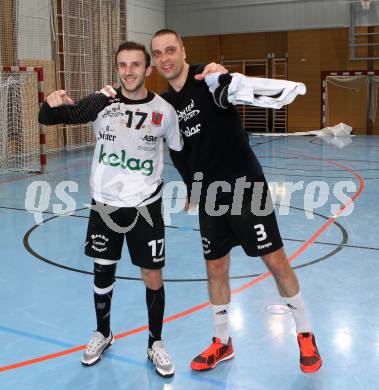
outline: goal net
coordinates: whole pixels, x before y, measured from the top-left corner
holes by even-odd
[[[43,99],[40,84],[40,73],[33,68],[9,67],[0,67],[0,174],[10,171],[16,171],[43,172],[45,167],[45,160],[43,151],[44,147],[44,134],[43,127],[38,124],[39,99]]]
[[[379,134],[379,118],[378,114],[379,96],[379,78],[376,71],[353,71],[349,72],[340,72],[341,74],[328,75],[325,79],[323,83],[325,87],[323,94],[323,126],[333,126],[341,122],[348,124],[353,128],[354,134]]]

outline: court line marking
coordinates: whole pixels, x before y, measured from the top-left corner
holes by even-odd
[[[379,247],[373,247],[357,245],[349,244],[336,243],[332,242],[320,241],[314,241],[313,244],[318,244],[322,245],[335,246],[346,248],[360,249],[369,250],[379,251]],[[185,231],[199,231],[199,229],[192,226],[183,226],[165,225],[166,228],[173,228]],[[29,212],[29,210],[22,208],[0,206],[0,209],[16,211]],[[307,240],[302,239],[286,238],[282,236],[282,240],[287,241],[303,243]],[[85,216],[76,214],[72,214],[68,216],[74,218],[79,218],[88,219],[88,216]],[[57,214],[50,211],[41,211],[42,214],[56,215]],[[165,200],[172,198],[161,198]],[[366,180],[371,178],[362,178]],[[74,212],[81,211],[82,210],[77,210]],[[178,199],[185,199],[183,198],[175,198]],[[342,178],[348,178],[347,176]],[[140,277],[138,280],[142,280]]]
[[[37,259],[53,266],[55,266],[68,271],[81,273],[87,275],[93,275],[93,272],[77,268],[74,268],[45,257],[41,255],[32,248],[30,242],[30,235],[41,225],[34,225],[25,233],[23,240],[24,246],[28,252],[34,256]],[[348,241],[348,235],[343,226],[336,221],[334,221],[334,225],[341,231],[342,239],[340,243],[335,244],[336,248],[330,252],[318,258],[296,266],[294,269],[305,267],[309,265],[313,265],[321,261],[325,260],[339,252],[343,247],[339,244],[346,244]],[[203,282],[208,280],[203,278],[189,279],[182,279],[164,278],[164,282]],[[235,279],[249,279],[260,276],[261,272],[257,274],[253,274],[240,276],[229,276],[230,280]],[[121,280],[143,280],[139,277],[135,277],[116,275],[116,279]],[[44,224],[55,219],[60,217],[58,214],[48,212],[54,216],[43,220]],[[317,216],[328,221],[329,217],[319,213],[312,211],[312,214]],[[305,211],[305,209],[292,206],[285,206],[296,210]],[[173,228],[181,229],[181,227],[170,225],[165,225],[166,228]],[[199,232],[199,228],[188,228],[190,230]],[[83,210],[86,208],[78,209],[75,212]],[[73,217],[76,215],[72,214],[67,216]],[[304,242],[307,240],[300,240],[300,242]],[[287,239],[282,237],[282,241]],[[188,227],[184,230],[187,231]]]
[[[0,331],[44,342],[57,346],[69,348],[75,347],[75,344],[70,343],[48,337],[43,336],[3,326],[0,326]],[[136,367],[141,368],[145,368],[153,372],[154,368],[149,364],[147,359],[141,360],[134,359],[118,354],[111,351],[107,351],[103,358],[120,362]],[[176,377],[181,377],[184,379],[195,381],[199,381],[204,383],[208,383],[220,388],[224,388],[225,389],[228,385],[228,383],[223,381],[217,380],[211,378],[199,377],[191,373],[185,372],[176,372]],[[243,388],[239,386],[238,388]]]
[[[357,191],[349,201],[342,207],[323,225],[296,251],[292,255],[288,257],[290,263],[306,250],[348,207],[350,207],[361,194],[364,188],[364,180],[358,173],[343,165],[331,160],[322,160],[329,164],[334,165],[349,172],[359,180],[360,185]],[[0,372],[8,371],[53,359],[84,350],[87,346],[84,344],[69,349],[46,355],[31,359],[8,365],[0,367]],[[208,301],[198,305],[176,314],[170,316],[164,319],[163,323],[168,323],[181,318],[198,311],[208,306],[210,301]],[[268,278],[272,273],[267,272],[245,284],[231,291],[231,295],[235,295]],[[148,329],[148,325],[146,325],[115,335],[115,339],[119,339],[139,333]],[[320,161],[320,159],[315,157],[307,157],[303,156],[304,159],[309,160],[316,160]]]
[[[0,184],[3,184],[18,181],[24,180],[32,178],[43,178],[52,173],[55,173],[67,171],[73,168],[81,168],[90,166],[92,164],[89,162],[85,162],[81,163],[75,164],[67,167],[57,168],[51,170],[46,173],[42,173],[38,172],[29,174],[24,176],[18,176],[7,179],[0,181]]]

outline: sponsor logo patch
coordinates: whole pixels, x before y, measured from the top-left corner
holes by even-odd
[[[119,167],[133,171],[141,171],[142,175],[150,176],[153,172],[153,160],[146,160],[142,161],[138,158],[128,157],[125,150],[121,150],[118,154],[114,153],[108,154],[105,150],[105,145],[102,143],[99,155],[99,164],[103,164],[107,166],[115,167]]]
[[[163,117],[163,113],[156,112],[152,112],[152,119],[151,121],[153,125],[157,126],[161,126],[161,124]]]
[[[91,248],[97,252],[103,252],[107,250],[107,243],[109,240],[108,238],[103,235],[97,234],[93,234],[95,235],[91,235],[91,237],[92,243]]]

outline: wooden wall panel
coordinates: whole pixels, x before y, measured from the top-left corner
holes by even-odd
[[[197,37],[184,37],[183,41],[186,52],[187,57],[187,61],[192,64],[201,63],[218,62],[220,58],[219,41],[219,36],[201,36]]]
[[[152,91],[156,92],[157,84],[157,73],[155,67],[152,67],[152,72],[145,80],[145,85],[147,89]]]
[[[16,39],[16,35],[15,26],[13,25],[15,9],[15,3],[11,0],[0,0],[0,51],[1,65],[17,65],[17,60]]]
[[[320,30],[320,42],[321,46],[322,56],[320,60],[320,70],[325,71],[338,70],[343,69],[347,69],[348,64],[347,64],[349,56],[349,29],[333,29],[331,30]]]
[[[379,45],[373,47],[373,53],[375,57],[379,57]],[[379,35],[375,35],[377,36],[373,36],[371,42],[374,43],[379,43]],[[379,60],[375,60],[377,61],[373,61],[373,66],[376,70],[377,69],[379,68]],[[379,26],[375,26],[373,27],[372,28],[372,32],[379,33]]]
[[[288,36],[287,32],[270,32],[265,34],[266,44],[266,53],[274,53],[276,58],[285,58],[287,54],[287,46]]]
[[[345,28],[339,28],[337,29],[330,29],[320,30],[321,36],[321,51],[322,55],[321,60],[321,71],[344,70],[356,70],[367,69],[367,60],[357,61],[350,61],[349,33],[349,29]],[[368,55],[367,48],[358,48],[356,54],[362,57]],[[357,32],[367,32],[367,28],[358,29]],[[360,39],[360,42],[367,42],[367,39],[365,40]]]
[[[374,122],[372,124],[372,134],[377,135],[379,135],[379,83],[377,82],[374,87],[376,95],[376,113]]]
[[[299,96],[288,108],[288,131],[305,131],[319,128],[320,124],[321,109],[320,68],[320,43],[321,35],[320,30],[309,30],[307,31],[294,31],[288,32],[288,79],[299,82],[303,82],[307,87],[307,92],[305,96]]]
[[[168,87],[168,82],[163,77],[158,74],[157,73],[156,87],[156,91],[157,93],[161,93],[167,91]]]
[[[277,58],[281,58],[285,57],[287,50],[287,32],[270,32],[268,33],[234,34],[228,35],[220,35],[220,55],[224,56],[224,58],[230,60],[253,59],[265,59],[268,53],[274,53]]]
[[[146,83],[145,84],[147,88],[148,89],[159,94],[166,91],[168,87],[168,83],[167,82],[163,77],[159,75],[155,67],[153,65],[153,70],[150,76],[146,79]]]
[[[250,34],[242,34],[220,35],[220,55],[224,56],[224,58],[230,60],[253,59],[259,59],[266,58],[267,51],[266,48],[266,33],[254,33]]]

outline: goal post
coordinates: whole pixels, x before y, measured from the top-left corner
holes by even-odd
[[[19,171],[38,172],[45,173],[47,165],[46,158],[46,143],[45,130],[44,126],[38,123],[38,114],[40,106],[44,100],[44,79],[42,67],[11,66],[0,66],[0,174],[10,171]]]
[[[374,131],[375,135],[379,130],[379,118],[377,114],[379,106],[379,70],[355,70],[351,71],[325,71],[321,72],[321,127],[333,126],[341,121],[351,126],[356,134],[371,134],[370,131]],[[374,125],[374,130],[369,130],[370,125]]]

